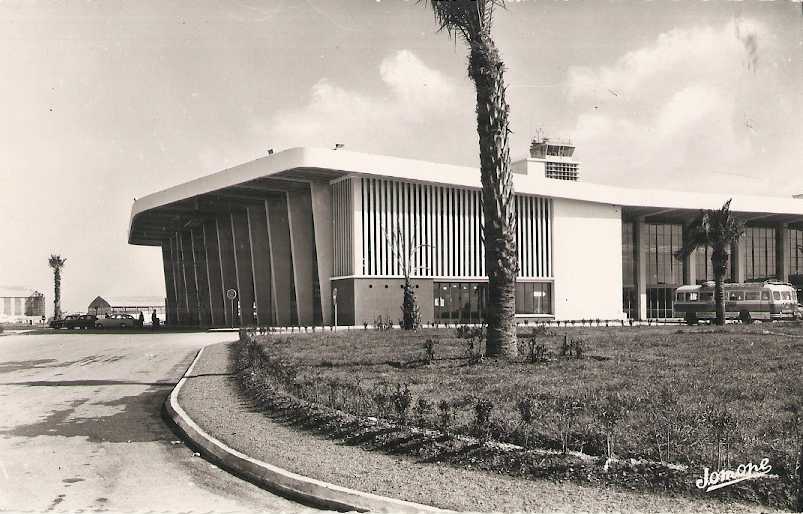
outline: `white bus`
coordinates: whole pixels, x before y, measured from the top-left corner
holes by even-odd
[[[754,320],[769,321],[783,319],[798,319],[800,315],[796,290],[791,284],[778,281],[766,281],[754,283],[729,283],[723,284],[726,318],[740,320],[745,323],[750,323]],[[714,282],[710,281],[699,285],[685,285],[676,289],[675,294],[674,309],[676,316],[684,318],[687,324],[695,324],[702,319],[716,319],[714,295]]]

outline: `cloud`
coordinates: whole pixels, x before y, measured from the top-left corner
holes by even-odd
[[[795,170],[802,157],[793,113],[800,107],[798,85],[788,81],[788,66],[800,66],[784,63],[775,47],[773,35],[766,27],[752,21],[736,19],[718,27],[698,27],[671,30],[644,47],[627,53],[608,66],[569,68],[567,94],[570,107],[576,111],[576,123],[572,131],[588,180],[687,189],[714,189],[778,194],[779,177],[797,181]]]
[[[382,86],[374,91],[360,90],[342,86],[323,78],[311,87],[307,103],[301,107],[285,109],[276,114],[267,125],[267,138],[278,147],[303,146],[331,146],[335,143],[345,143],[348,149],[436,160],[450,155],[446,147],[468,131],[473,131],[473,97],[467,83],[456,83],[439,71],[429,67],[410,51],[402,50],[383,59],[377,70]]]

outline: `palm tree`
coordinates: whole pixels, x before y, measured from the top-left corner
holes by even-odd
[[[489,283],[489,300],[486,312],[487,334],[486,354],[490,356],[512,357],[517,354],[515,327],[515,281],[518,270],[515,233],[516,220],[513,203],[513,189],[509,150],[509,107],[505,97],[504,66],[491,34],[494,11],[496,7],[504,7],[504,0],[428,0],[437,22],[452,38],[462,40],[469,48],[468,74],[476,89],[476,110],[479,141],[484,222],[483,233],[486,258],[485,262]]]
[[[404,280],[403,288],[402,319],[399,327],[405,330],[418,330],[420,326],[420,314],[411,279],[412,274],[427,268],[418,264],[421,249],[433,245],[416,244],[415,237],[411,237],[409,241],[405,239],[401,225],[397,223],[392,231],[386,231],[385,237],[392,254],[396,259]]]
[[[717,325],[725,325],[725,308],[723,282],[729,257],[728,250],[733,243],[737,242],[744,232],[744,225],[732,215],[730,208],[731,198],[719,210],[701,210],[699,214],[688,227],[684,239],[683,247],[676,254],[676,258],[684,258],[689,256],[696,248],[708,246],[712,248],[711,261],[714,274],[715,288],[716,320]]]
[[[54,319],[61,319],[61,270],[64,266],[67,260],[59,255],[51,254],[48,262],[50,267],[53,269],[54,277]]]

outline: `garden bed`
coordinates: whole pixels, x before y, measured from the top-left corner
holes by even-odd
[[[538,363],[528,362],[530,346],[522,337],[522,360],[509,362],[486,359],[474,366],[466,340],[454,337],[455,330],[428,330],[415,333],[364,330],[288,336],[262,336],[240,365],[260,373],[243,375],[247,389],[275,406],[300,408],[311,429],[335,425],[355,435],[356,440],[426,459],[521,476],[610,483],[625,487],[700,496],[748,499],[779,508],[791,508],[796,489],[794,474],[799,438],[799,405],[801,390],[798,374],[803,356],[799,325],[779,324],[770,332],[763,327],[691,328],[624,328],[562,329],[536,339]],[[750,480],[708,494],[698,490],[695,483],[706,467],[715,470],[758,461],[768,458],[776,477]],[[434,342],[429,357],[424,347],[427,338]],[[476,341],[472,353],[482,352]],[[581,350],[571,352],[575,341]]]

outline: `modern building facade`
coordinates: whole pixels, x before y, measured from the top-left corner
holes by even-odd
[[[168,323],[209,326],[300,325],[331,324],[337,309],[338,324],[358,324],[399,319],[404,272],[412,277],[424,322],[479,322],[485,307],[487,282],[485,274],[479,173],[478,169],[338,150],[296,147],[138,199],[132,208],[128,242],[161,247],[167,296],[166,313]],[[569,177],[550,174],[549,162],[572,164],[570,143],[544,145],[542,154],[513,163],[520,270],[516,292],[517,318],[529,320],[607,319],[671,317],[673,288],[712,278],[705,248],[681,262],[672,255],[682,245],[684,228],[702,208],[719,208],[731,195],[617,188],[578,181],[577,166]],[[803,203],[800,199],[733,195],[732,209],[749,225],[745,237],[732,250],[731,278],[735,281],[774,279],[793,280],[803,274],[803,256],[797,251],[803,240]]]

